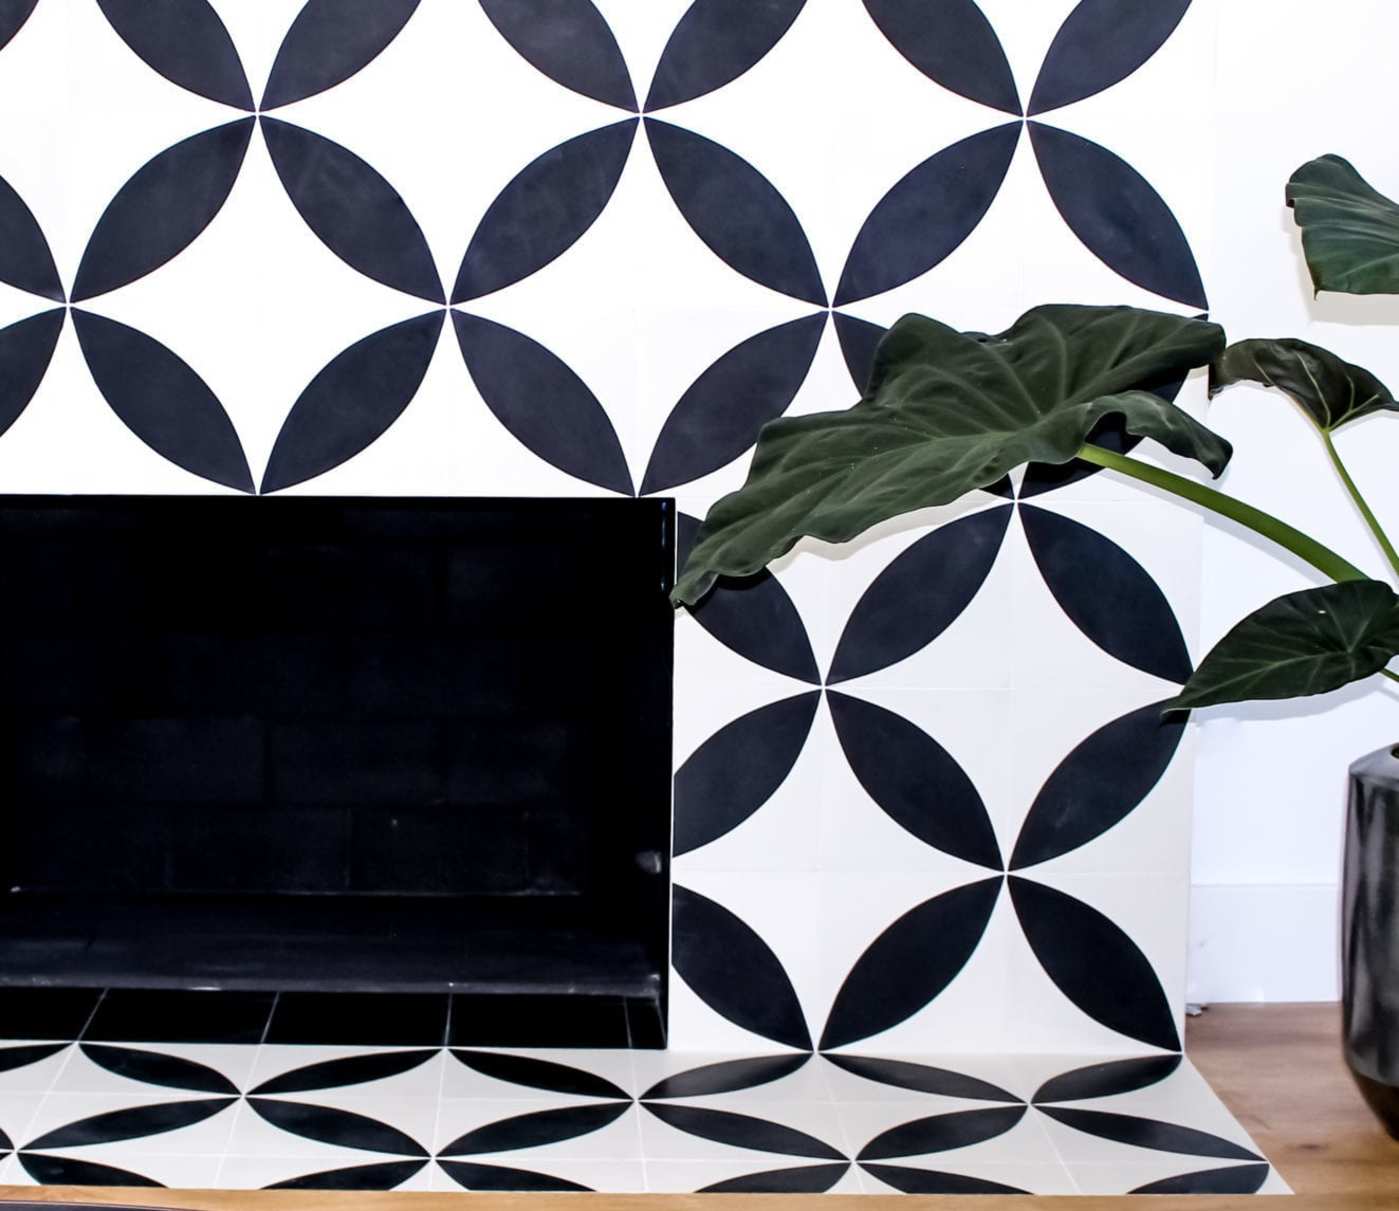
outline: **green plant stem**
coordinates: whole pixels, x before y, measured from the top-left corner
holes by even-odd
[[[1281,546],[1335,581],[1368,579],[1365,573],[1322,544],[1277,518],[1196,481],[1098,446],[1085,444],[1078,452],[1079,458],[1137,479],[1193,502],[1236,522]]]
[[[1385,555],[1392,569],[1399,574],[1399,555],[1343,463],[1329,432],[1322,431],[1322,438],[1332,464],[1345,487]]]

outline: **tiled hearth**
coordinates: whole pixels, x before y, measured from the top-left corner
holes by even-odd
[[[1179,1057],[975,1056],[862,1057],[791,1052],[744,1056],[618,1049],[551,1049],[318,1045],[276,1042],[274,1013],[262,1041],[251,1043],[140,1043],[103,1041],[139,1032],[131,1016],[100,1010],[61,1039],[0,1044],[0,1185],[42,1183],[350,1189],[883,1192],[1285,1192],[1287,1188],[1191,1065]],[[330,1007],[322,1023],[328,1038],[347,1030]],[[169,1018],[168,1032],[199,1033],[196,1021]]]

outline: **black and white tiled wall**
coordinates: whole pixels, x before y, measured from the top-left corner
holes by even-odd
[[[0,488],[15,492],[676,496],[685,541],[711,501],[740,482],[758,429],[772,417],[853,403],[880,330],[909,309],[991,332],[1039,301],[1127,302],[1194,314],[1207,309],[1208,190],[1192,135],[1210,123],[1213,0],[160,0],[0,0]],[[882,527],[847,550],[807,545],[752,582],[722,588],[677,630],[674,958],[668,1055],[479,1053],[442,1039],[405,1051],[325,1052],[303,1044],[105,1040],[82,1027],[0,1052],[8,1180],[78,1180],[86,1163],[176,1184],[498,1185],[514,1169],[599,1188],[955,1189],[983,1180],[1030,1189],[1273,1188],[1279,1185],[1180,1052],[1190,796],[1188,733],[1154,709],[1190,672],[1198,576],[1194,520],[1104,476],[1035,468],[976,500]],[[1156,1057],[1100,1070],[1099,1059]]]

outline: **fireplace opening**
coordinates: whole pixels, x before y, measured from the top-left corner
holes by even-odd
[[[442,499],[7,497],[0,504],[0,540],[9,573],[0,606],[11,648],[0,675],[0,773],[6,843],[0,855],[0,986],[410,992],[628,998],[664,1010],[669,924],[673,511],[671,501]]]

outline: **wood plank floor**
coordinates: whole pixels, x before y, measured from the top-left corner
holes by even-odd
[[[1191,1057],[1300,1197],[1285,1202],[1285,1211],[1399,1207],[1399,1147],[1374,1122],[1348,1077],[1339,1053],[1339,1014],[1335,1005],[1217,1006],[1190,1023],[1188,1049]],[[433,1194],[214,1191],[202,1192],[50,1188],[0,1189],[0,1198],[42,1203],[128,1204],[193,1211],[499,1211],[723,1211],[756,1201],[745,1195]],[[924,1211],[932,1207],[979,1211],[1022,1211],[1052,1205],[1068,1211],[1104,1211],[1138,1201],[1116,1198],[1074,1198],[1067,1201],[1028,1197],[931,1198],[907,1196],[807,1196],[767,1195],[757,1200],[765,1211],[793,1211],[798,1207],[830,1211]],[[1224,1211],[1258,1207],[1256,1198],[1159,1197],[1147,1200],[1151,1211]]]

